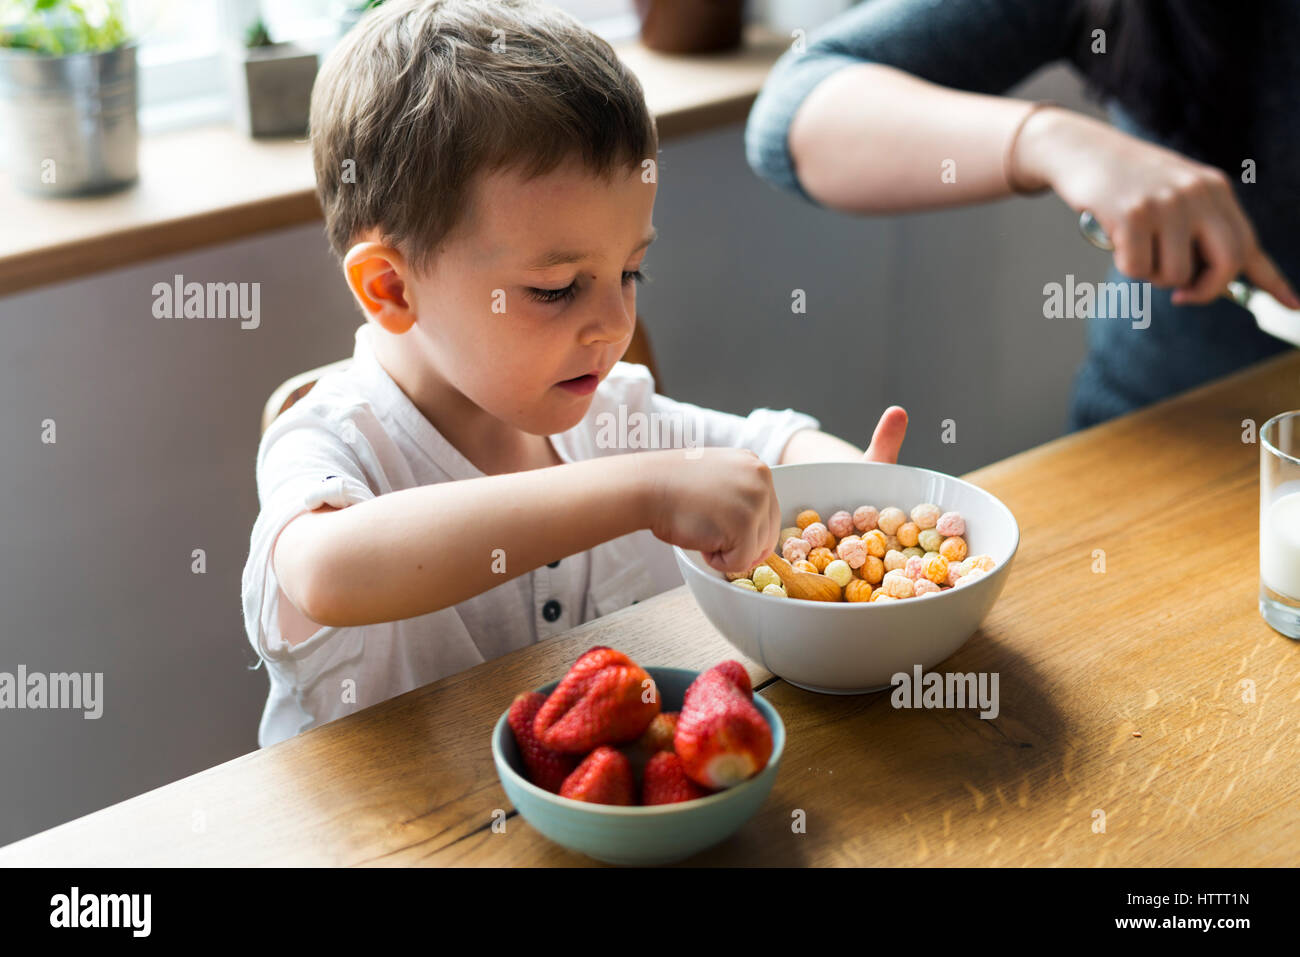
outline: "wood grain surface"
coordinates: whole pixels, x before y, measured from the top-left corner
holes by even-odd
[[[1021,549],[1002,597],[974,637],[935,671],[997,673],[1001,714],[987,721],[972,710],[896,710],[888,693],[851,697],[822,696],[797,689],[747,662],[756,687],[779,711],[787,727],[787,748],[773,792],[758,814],[727,842],[690,860],[699,865],[978,865],[1295,866],[1300,855],[1300,646],[1270,629],[1257,613],[1259,445],[1243,441],[1243,420],[1262,421],[1279,411],[1300,407],[1300,354],[1289,353],[1237,376],[981,469],[966,477],[1003,499],[1021,523]],[[701,668],[736,654],[707,623],[684,588],[675,590],[578,629],[2,849],[0,864],[587,865],[591,862],[546,841],[512,811],[497,780],[490,753],[490,729],[516,692],[556,680],[579,653],[597,642],[618,647],[643,664]],[[495,809],[509,812],[504,834],[490,829]],[[807,819],[804,834],[791,828],[797,811]]]

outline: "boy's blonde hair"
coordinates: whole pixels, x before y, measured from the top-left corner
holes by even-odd
[[[659,140],[638,80],[620,62],[609,44],[564,12],[525,0],[390,0],[364,17],[327,58],[314,85],[311,104],[310,135],[317,189],[330,246],[341,259],[361,232],[375,226],[387,242],[397,247],[417,271],[426,271],[437,247],[461,219],[474,175],[510,167],[529,177],[549,172],[566,159],[580,160],[592,172],[606,177],[621,165],[631,166],[656,157]]]

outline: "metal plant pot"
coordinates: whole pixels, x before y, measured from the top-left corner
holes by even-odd
[[[129,185],[138,180],[137,67],[135,42],[108,51],[54,56],[21,49],[0,48],[0,148],[14,184],[24,191],[41,195],[67,196],[110,191]]]

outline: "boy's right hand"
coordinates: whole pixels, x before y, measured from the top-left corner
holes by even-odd
[[[668,450],[644,453],[648,475],[648,528],[661,540],[688,550],[700,550],[708,565],[722,572],[747,572],[771,553],[780,532],[780,511],[769,467],[749,449],[710,448],[689,450]]]

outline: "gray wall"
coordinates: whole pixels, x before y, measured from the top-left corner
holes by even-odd
[[[0,711],[0,845],[251,751],[267,685],[243,633],[239,580],[257,507],[253,466],[262,404],[273,387],[293,373],[350,354],[356,314],[316,224],[1,298],[0,477],[0,670],[105,672],[104,716],[95,722],[61,711]],[[758,182],[744,165],[740,126],[665,144],[655,223],[663,234],[650,255],[640,302],[671,396],[735,412],[790,405],[821,417],[824,427],[865,446],[879,411],[892,402],[909,408],[912,424],[902,460],[958,474],[1051,438],[1063,429],[1069,381],[1082,351],[1083,325],[1042,319],[1042,285],[1067,273],[1100,277],[1105,260],[1078,239],[1070,212],[1053,197],[943,213],[867,220],[819,212]],[[196,281],[260,281],[263,325],[245,332],[234,321],[160,320],[151,316],[152,286],[177,274]],[[1027,93],[1073,103],[1078,93],[1070,77],[1055,71],[1037,80]],[[808,314],[792,317],[789,298],[796,287],[807,291]],[[943,418],[957,420],[957,444],[939,441]],[[206,549],[207,573],[191,573],[191,550]],[[57,422],[57,443],[41,444],[41,421]]]

